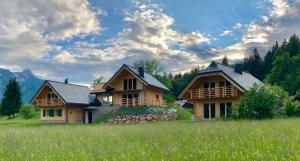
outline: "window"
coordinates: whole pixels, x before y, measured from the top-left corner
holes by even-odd
[[[156,95],[156,100],[159,100],[159,95]]]
[[[204,105],[204,117],[205,119],[209,119],[210,118],[209,115],[210,111],[209,110],[209,105],[210,104],[206,103]]]
[[[226,116],[226,111],[225,113],[226,110],[225,103],[220,103],[220,116],[221,118],[225,118]]]
[[[132,81],[133,83],[132,79],[128,79],[128,85],[130,90],[133,89],[132,86]]]
[[[226,81],[226,86],[229,86],[227,87],[231,86],[231,83],[229,81]]]
[[[216,112],[216,110],[215,103],[205,103],[203,104],[204,110],[204,118],[206,119],[215,118]]]
[[[211,103],[210,106],[211,114],[211,118],[215,118],[215,103]]]
[[[219,83],[219,87],[224,87],[225,86],[225,82],[224,81],[220,81]]]
[[[127,79],[124,79],[123,82],[123,89],[126,90],[127,90],[127,84],[128,86]]]
[[[49,115],[50,117],[54,117],[54,109],[50,109],[49,111]]]
[[[124,88],[122,89],[127,90],[133,90],[137,88],[137,83],[136,78],[131,78],[133,79],[124,79],[123,85],[124,83]]]
[[[61,117],[62,115],[62,111],[63,110],[60,109],[56,110],[56,116],[57,116]]]
[[[134,78],[133,81],[133,89],[137,89],[136,78]]]
[[[103,96],[103,102],[102,103],[106,105],[112,105],[113,104],[112,100],[112,96]]]

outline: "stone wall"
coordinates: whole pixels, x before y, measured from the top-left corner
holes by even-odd
[[[141,123],[148,122],[163,121],[167,121],[176,120],[177,116],[178,118],[178,113],[171,113],[167,114],[154,114],[140,115],[134,116],[130,115],[122,116],[115,116],[107,121],[108,124],[121,123],[129,124],[132,123]]]

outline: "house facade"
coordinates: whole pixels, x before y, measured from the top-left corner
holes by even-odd
[[[105,114],[114,110],[120,106],[157,106],[159,107],[164,106],[163,92],[169,89],[164,86],[164,85],[151,75],[145,72],[143,68],[136,69],[127,65],[123,65],[110,79],[106,84],[99,84],[92,90],[88,87],[68,83],[67,81],[63,83],[47,80],[36,93],[31,102],[39,107],[41,111],[41,118],[40,116],[41,123],[93,123],[98,116]]]
[[[92,123],[93,121],[92,117],[93,111],[98,109],[101,104],[96,98],[96,96],[90,94],[90,89],[87,87],[78,85],[70,84],[66,82],[64,83],[46,80],[38,91],[32,100],[31,103],[39,107],[41,112],[40,115],[40,119],[41,123]]]
[[[98,99],[102,102],[116,106],[164,106],[165,104],[163,97],[163,92],[169,89],[166,87],[153,76],[145,72],[143,66],[137,69],[130,66],[124,64],[109,80],[107,83],[103,84],[101,89],[97,88],[98,89],[92,91],[92,93],[96,94]]]
[[[193,104],[194,113],[193,114],[195,119],[216,119],[225,117],[229,117],[232,111],[232,104],[238,102],[243,95],[248,90],[255,84],[261,84],[261,82],[253,76],[247,72],[243,72],[241,64],[237,64],[232,68],[221,64],[216,62],[212,62],[208,67],[204,69],[199,71],[194,77],[186,86],[182,91],[178,97],[180,99],[187,100]]]

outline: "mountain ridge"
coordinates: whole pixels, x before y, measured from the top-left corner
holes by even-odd
[[[1,68],[0,69],[0,99],[2,99],[4,91],[5,88],[10,79],[15,77],[19,83],[21,90],[22,95],[22,99],[23,103],[29,103],[32,98],[36,92],[40,87],[42,84],[44,80],[38,78],[28,69],[26,69],[20,72],[13,72],[7,69]]]

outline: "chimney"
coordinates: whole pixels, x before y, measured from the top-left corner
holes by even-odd
[[[139,66],[138,69],[139,76],[144,77],[144,67],[143,66]]]
[[[236,63],[234,66],[234,71],[237,73],[242,74],[242,64],[240,63]]]
[[[68,84],[68,78],[66,78],[64,82],[66,84]]]

